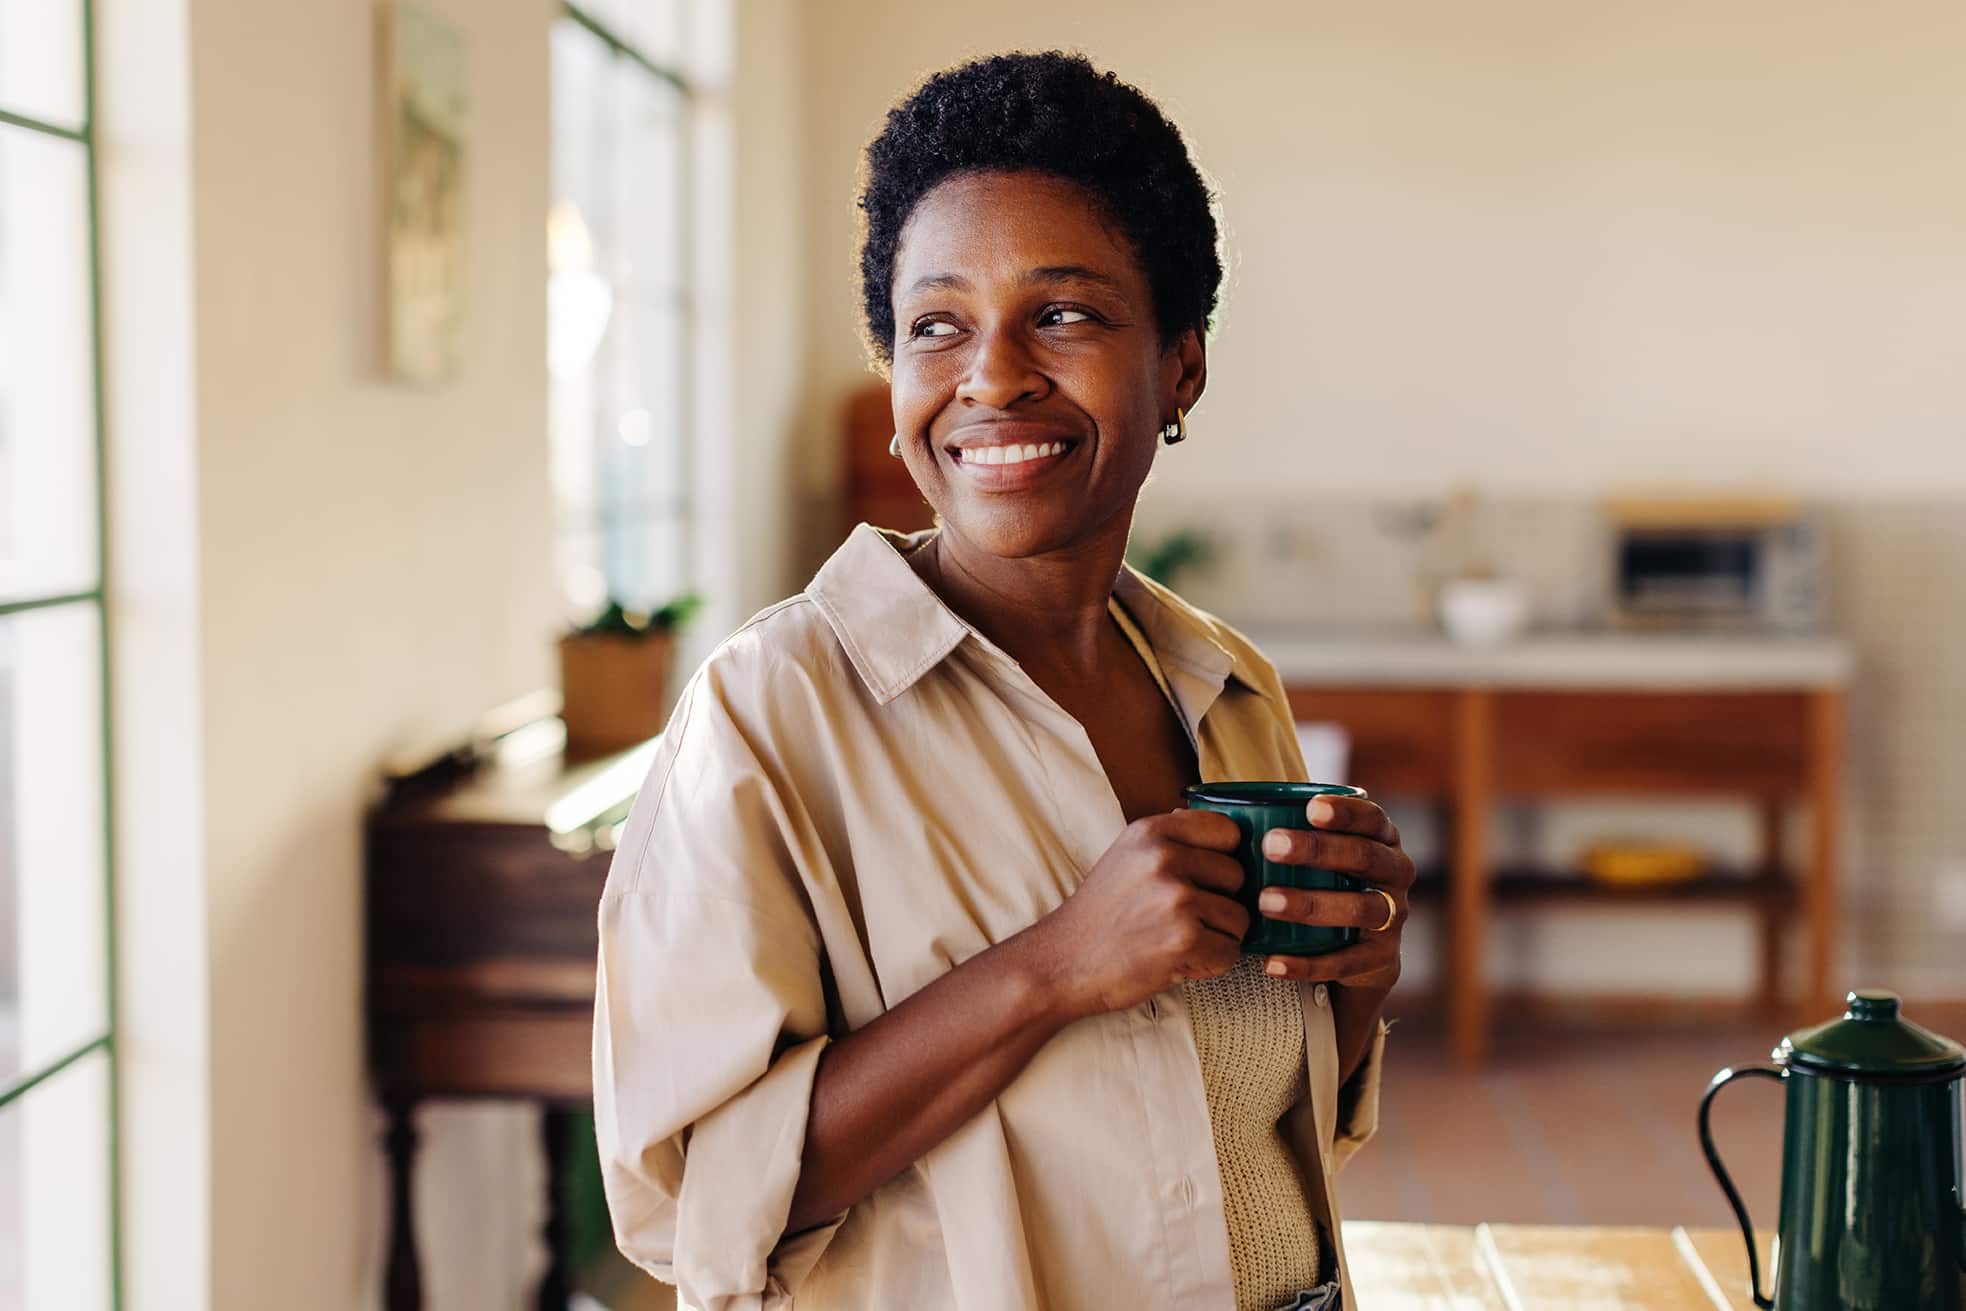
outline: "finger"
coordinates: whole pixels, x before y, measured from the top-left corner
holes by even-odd
[[[1380,939],[1320,955],[1273,955],[1267,958],[1265,969],[1270,975],[1295,981],[1341,983],[1380,976],[1397,964],[1397,952]]]
[[[1363,797],[1327,796],[1312,799],[1306,806],[1306,815],[1311,825],[1321,830],[1356,834],[1392,846],[1399,846],[1398,830],[1391,820],[1377,804]]]
[[[1259,910],[1269,918],[1314,926],[1349,928],[1379,932],[1396,931],[1404,921],[1405,909],[1395,901],[1392,923],[1387,924],[1388,908],[1386,897],[1377,894],[1345,891],[1293,889],[1273,886],[1263,890],[1258,900]]]
[[[1306,866],[1353,874],[1377,883],[1399,884],[1399,873],[1412,865],[1404,853],[1373,839],[1340,832],[1283,828],[1270,830],[1263,836],[1262,855],[1276,863]]]
[[[1210,940],[1177,970],[1177,977],[1182,980],[1215,978],[1227,973],[1241,956],[1240,939],[1232,941],[1218,935],[1211,935]]]
[[[1185,845],[1223,852],[1233,852],[1242,842],[1242,830],[1235,820],[1220,812],[1200,809],[1181,809],[1164,813],[1149,821],[1158,832]]]
[[[1210,850],[1195,849],[1182,852],[1178,858],[1179,872],[1187,881],[1208,892],[1232,896],[1242,889],[1246,876],[1243,866],[1236,858]]]
[[[1239,945],[1249,926],[1249,914],[1242,904],[1232,897],[1205,893],[1197,896],[1195,906],[1197,916],[1206,927],[1231,939]]]

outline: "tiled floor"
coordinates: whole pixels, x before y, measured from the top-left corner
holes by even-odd
[[[1639,1029],[1537,1023],[1497,1032],[1493,1058],[1480,1074],[1460,1075],[1449,1066],[1439,1031],[1418,1021],[1396,1024],[1389,1047],[1380,1133],[1348,1166],[1340,1185],[1344,1213],[1352,1218],[1461,1223],[1492,1222],[1729,1226],[1733,1217],[1701,1154],[1696,1127],[1697,1106],[1711,1076],[1723,1066],[1764,1064],[1784,1028],[1730,1021],[1716,1026]],[[1779,1186],[1783,1093],[1764,1081],[1749,1081],[1730,1087],[1717,1099],[1713,1119],[1716,1142],[1759,1227],[1774,1224]]]

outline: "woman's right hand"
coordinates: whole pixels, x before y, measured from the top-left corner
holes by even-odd
[[[1059,1029],[1081,1018],[1139,1004],[1179,981],[1222,974],[1236,961],[1248,916],[1232,896],[1242,881],[1241,865],[1230,855],[1241,839],[1236,822],[1212,811],[1176,811],[1129,823],[1064,904],[1014,936],[969,958],[867,1023],[829,1044],[821,1054],[812,1094],[799,1181],[789,1210],[788,1231],[800,1231],[842,1213],[940,1144],[1010,1084]]]
[[[1064,995],[1058,999],[1075,1015],[1093,1015],[1134,1006],[1182,981],[1221,975],[1236,962],[1249,915],[1235,897],[1245,873],[1233,854],[1242,838],[1235,820],[1213,811],[1183,809],[1142,818],[1129,823],[1067,900],[1026,932],[1038,937]]]

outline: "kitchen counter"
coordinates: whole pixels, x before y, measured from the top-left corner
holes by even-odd
[[[1758,1008],[1772,1018],[1796,1000],[1798,1015],[1828,1013],[1842,819],[1845,699],[1855,660],[1846,642],[1826,637],[1597,633],[1535,634],[1493,649],[1459,645],[1434,632],[1370,632],[1258,626],[1246,631],[1278,668],[1294,720],[1342,727],[1349,747],[1348,778],[1376,794],[1439,807],[1447,839],[1439,872],[1426,885],[1445,905],[1442,978],[1451,1049],[1462,1068],[1476,1068],[1484,1056],[1490,1020],[1486,965],[1490,903],[1520,908],[1589,894],[1606,910],[1633,903],[1749,909],[1757,916],[1760,945]],[[1683,798],[1730,798],[1755,808],[1761,848],[1750,864],[1636,895],[1576,877],[1574,869],[1497,864],[1488,833],[1497,802],[1553,804],[1579,798]],[[1802,995],[1791,999],[1783,987],[1785,942],[1797,920],[1806,929]],[[1790,852],[1788,811],[1805,806],[1810,820],[1807,850]]]
[[[1836,637],[1593,633],[1532,634],[1493,649],[1463,646],[1427,630],[1325,630],[1254,626],[1242,630],[1272,662],[1285,683],[1351,687],[1532,688],[1543,690],[1670,691],[1825,690],[1845,687],[1850,679],[1854,661],[1848,643]]]

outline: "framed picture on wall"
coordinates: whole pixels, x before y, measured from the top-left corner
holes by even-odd
[[[395,0],[381,9],[384,154],[386,365],[391,376],[418,382],[440,382],[455,376],[461,360],[464,297],[467,58],[464,35],[457,26],[411,0]]]

